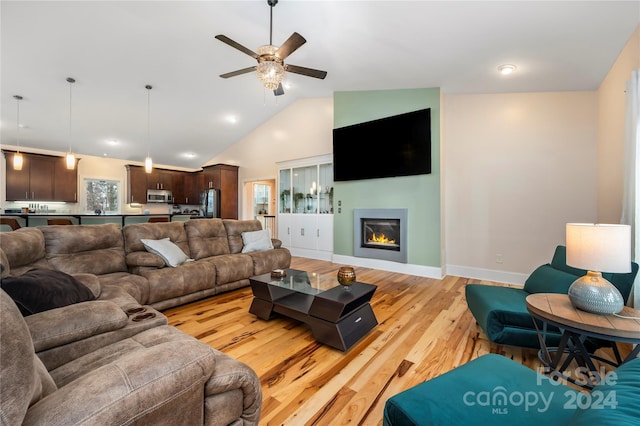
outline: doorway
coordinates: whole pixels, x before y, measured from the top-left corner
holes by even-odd
[[[250,181],[245,183],[244,190],[244,208],[243,217],[253,219],[259,220],[262,224],[263,229],[268,229],[273,239],[277,234],[275,215],[276,208],[275,187],[275,179],[264,179],[266,180]]]

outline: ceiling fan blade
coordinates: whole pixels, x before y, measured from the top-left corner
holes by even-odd
[[[280,96],[285,94],[282,83],[280,83],[278,87],[273,91],[275,96]]]
[[[228,78],[248,73],[254,71],[256,71],[257,67],[258,66],[252,66],[254,67],[250,67],[238,70],[220,75],[221,78]]]
[[[302,75],[316,78],[320,79],[324,79],[328,72],[304,67],[288,64],[286,64],[285,67],[286,71]]]
[[[257,60],[258,58],[258,54],[240,44],[229,38],[223,35],[216,35],[215,38],[244,53],[252,57]]]
[[[306,39],[298,33],[294,32],[278,49],[275,54],[278,57],[282,60],[286,58],[305,43],[306,43]]]

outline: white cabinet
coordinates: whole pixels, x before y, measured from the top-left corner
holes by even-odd
[[[293,255],[327,260],[331,260],[333,249],[333,171],[331,155],[326,155],[278,163],[279,171],[278,189],[279,193],[278,203],[278,237],[285,247],[289,248]]]

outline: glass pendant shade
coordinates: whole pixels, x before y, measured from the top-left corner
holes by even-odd
[[[66,160],[66,168],[72,171],[75,167],[75,156],[71,150],[72,134],[72,86],[74,82],[75,84],[75,79],[70,77],[65,80],[69,83],[69,149],[65,156]]]
[[[67,152],[65,157],[66,161],[66,168],[70,170],[73,170],[75,167],[75,155],[71,152]]]
[[[20,101],[24,98],[19,95],[14,95],[14,99],[16,99],[17,110],[16,131],[16,135],[17,151],[13,157],[13,169],[17,171],[21,171],[23,166],[23,157],[19,150],[20,148]]]
[[[272,45],[264,45],[259,48],[257,53],[260,57],[257,67],[257,76],[262,82],[264,87],[269,90],[276,90],[283,80],[285,75],[285,69],[281,62],[275,56],[275,52],[277,51],[277,47]]]
[[[151,157],[147,156],[145,160],[145,172],[147,173],[151,173],[153,169],[153,166]]]
[[[18,171],[22,170],[23,164],[23,157],[21,153],[20,152],[16,152],[13,157],[13,169]]]

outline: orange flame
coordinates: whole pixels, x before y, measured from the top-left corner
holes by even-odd
[[[380,235],[376,235],[376,233],[373,233],[372,237],[368,240],[368,242],[372,242],[386,244],[395,244],[395,240],[389,239],[382,232]]]

